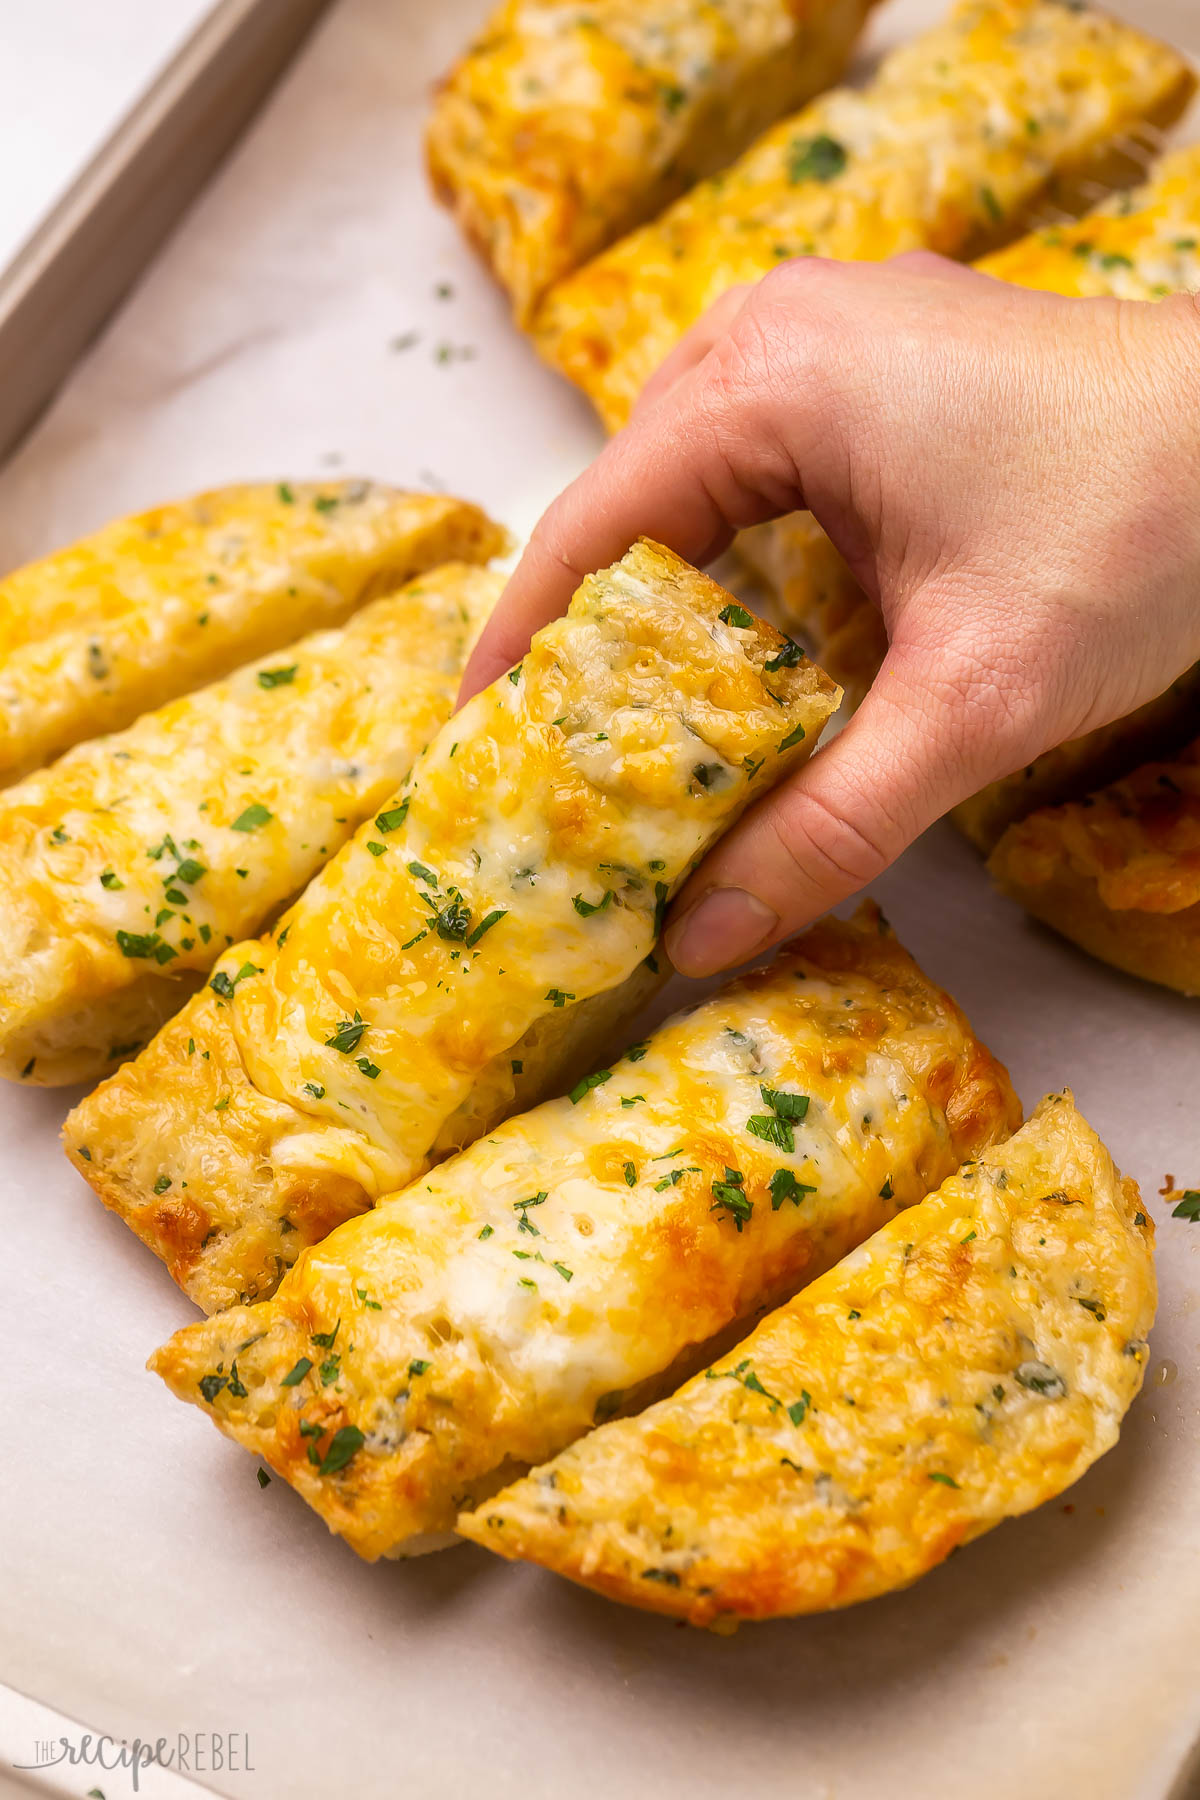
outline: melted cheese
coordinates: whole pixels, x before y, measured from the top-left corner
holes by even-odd
[[[921,1204],[902,1214],[674,1395],[635,1418],[612,1422],[458,1521],[461,1533],[505,1555],[526,1557],[619,1600],[705,1625],[828,1610],[905,1586],[982,1532],[1059,1494],[1116,1441],[1121,1421],[1141,1385],[1155,1306],[1152,1231],[1132,1181],[1121,1181],[1106,1151],[1066,1096],[1054,1096],[1012,1140],[982,1153]]]
[[[438,563],[454,559],[483,562],[507,548],[506,534],[475,507],[451,497],[406,493],[362,480],[227,488],[112,523],[85,540],[16,571],[0,582],[0,784],[14,780],[89,736],[124,728],[141,712],[201,686],[313,629],[341,624],[361,603]]]
[[[227,946],[262,928],[392,793],[423,746],[451,714],[468,648],[504,584],[500,574],[461,564],[443,566],[367,607],[345,627],[304,638],[228,679],[145,715],[125,732],[78,746],[51,767],[0,793],[0,1073],[39,1084],[95,1078],[138,1050],[186,999]]]
[[[433,183],[508,291],[523,322],[547,287],[674,199],[695,181],[731,160],[772,120],[838,79],[872,0],[671,0],[507,0],[443,83],[426,134]]]
[[[1190,995],[1200,994],[1200,744],[1193,744],[1175,762],[1149,764],[1080,803],[1035,812],[1006,831],[988,864],[999,887],[1064,936],[1114,966]]]
[[[565,1097],[512,1120],[312,1249],[268,1304],[234,1311],[178,1334],[152,1364],[182,1398],[205,1403],[223,1429],[271,1462],[359,1552],[372,1558],[453,1523],[457,1495],[490,1491],[508,1468],[541,1460],[669,1377],[709,1339],[829,1266],[896,1211],[919,1200],[963,1158],[1014,1127],[1020,1115],[1007,1080],[949,999],[929,983],[869,907],[855,924],[823,923],[776,963],[679,1016]],[[362,1449],[343,1474],[318,1475],[302,1427],[320,1419],[324,1429],[362,1431]],[[311,1346],[342,1319],[339,1364],[328,1381]],[[283,1382],[304,1356],[315,1370],[289,1389]],[[236,1356],[239,1393],[226,1378]]]
[[[624,423],[649,376],[692,324],[730,287],[756,280],[786,258],[811,254],[872,261],[918,247],[962,255],[1010,226],[1053,176],[1087,161],[1114,138],[1145,120],[1167,121],[1179,111],[1195,85],[1185,61],[1168,47],[1100,14],[1046,0],[963,0],[947,23],[889,55],[865,91],[835,90],[771,130],[732,167],[692,191],[662,215],[553,288],[533,319],[533,336],[541,353],[588,394],[611,429]]]
[[[663,976],[651,955],[666,901],[710,843],[756,798],[808,756],[839,692],[793,648],[670,552],[642,541],[611,569],[584,581],[566,616],[539,633],[522,665],[466,705],[422,753],[408,782],[313,882],[273,935],[231,947],[210,983],[148,1049],[72,1114],[65,1137],[80,1170],[162,1256],[194,1299],[209,1308],[268,1293],[300,1250],[520,1105],[570,1081],[621,1017],[628,1017]]]

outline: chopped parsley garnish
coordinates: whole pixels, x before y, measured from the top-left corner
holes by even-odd
[[[589,1092],[610,1080],[612,1074],[612,1070],[600,1070],[582,1078],[570,1091],[568,1096],[572,1104],[578,1104]]]
[[[551,988],[544,997],[553,1004],[553,1008],[561,1008],[570,1000],[575,1000],[574,993],[565,992],[557,988]]]
[[[238,982],[263,971],[256,965],[246,961],[232,978],[224,970],[219,970],[211,977],[208,986],[222,997],[228,999],[232,997]]]
[[[380,1302],[369,1298],[367,1288],[356,1288],[355,1291],[360,1302],[365,1309],[374,1310],[382,1310],[382,1306]]]
[[[309,1081],[304,1083],[302,1091],[313,1099],[319,1100],[325,1097],[326,1090],[324,1086],[318,1083]]]
[[[565,1280],[569,1282],[573,1279],[573,1271],[560,1262],[553,1262],[551,1265],[560,1275]]]
[[[523,670],[523,664],[518,664],[508,672],[508,680],[514,686],[518,684]]]
[[[628,1109],[640,1102],[645,1103],[645,1097],[642,1093],[637,1095],[621,1096],[620,1103],[623,1109]]]
[[[365,1442],[364,1434],[356,1425],[343,1425],[334,1433],[326,1452],[318,1467],[318,1472],[321,1476],[338,1472],[347,1466]]]
[[[749,1391],[756,1393],[767,1399],[773,1410],[777,1410],[782,1404],[778,1397],[767,1390],[751,1366],[750,1358],[744,1358],[732,1369],[721,1370],[710,1368],[706,1371],[706,1380],[729,1379],[737,1382]]]
[[[760,1086],[760,1092],[764,1101],[779,1118],[791,1121],[799,1121],[804,1119],[809,1109],[810,1101],[809,1096]]]
[[[780,1168],[775,1171],[769,1184],[769,1189],[773,1211],[778,1211],[787,1200],[799,1206],[806,1196],[817,1191],[815,1187],[800,1182],[791,1170]]]
[[[291,1369],[281,1380],[280,1385],[284,1387],[293,1387],[299,1384],[309,1372],[313,1365],[312,1359],[303,1355],[296,1362]]]
[[[789,1154],[794,1152],[795,1146],[793,1129],[789,1121],[772,1114],[753,1115],[746,1121],[746,1130],[753,1135]]]
[[[295,500],[295,496],[294,492],[289,484],[285,482],[280,482],[277,487],[277,496],[281,503],[289,505],[293,504]]]
[[[507,914],[507,909],[497,908],[488,913],[468,934],[465,941],[469,948],[474,948],[483,936],[504,918]]]
[[[319,1348],[331,1350],[339,1334],[341,1321],[340,1316],[331,1332],[310,1333],[310,1341]]]
[[[800,645],[788,637],[780,650],[764,662],[764,672],[773,673],[783,669],[797,666],[805,660],[805,653]]]
[[[425,1374],[431,1365],[429,1361],[424,1359],[412,1359],[408,1366],[408,1375],[412,1378],[417,1378]]]
[[[1019,1365],[1014,1372],[1018,1384],[1033,1392],[1048,1398],[1063,1398],[1067,1392],[1065,1380],[1056,1370],[1041,1361],[1031,1360]]]
[[[797,724],[793,729],[780,743],[777,748],[777,753],[781,753],[803,741],[806,735],[805,730],[802,724]]]
[[[368,840],[367,847],[370,853],[375,857],[379,857],[386,853],[387,846],[375,840]]]
[[[806,180],[830,181],[843,172],[847,165],[848,155],[843,145],[831,136],[823,133],[811,138],[795,138],[787,151],[786,170],[789,182],[796,184]]]
[[[434,917],[434,927],[438,936],[447,941],[460,942],[465,939],[470,928],[470,909],[456,890]]]
[[[655,1184],[654,1192],[664,1192],[667,1188],[677,1185],[687,1173],[701,1173],[699,1166],[689,1166],[675,1170]]]
[[[356,1049],[368,1027],[366,1022],[362,1020],[361,1015],[356,1011],[353,1021],[341,1021],[332,1036],[325,1041],[325,1046],[347,1055]]]
[[[380,1066],[373,1063],[365,1055],[357,1059],[356,1065],[362,1074],[368,1078],[373,1080],[377,1078],[381,1072]]]
[[[744,1192],[744,1176],[741,1171],[726,1167],[724,1181],[714,1181],[710,1186],[715,1199],[709,1211],[725,1211],[732,1217],[739,1235],[753,1213],[753,1203]]]
[[[580,894],[574,895],[572,903],[575,910],[581,917],[589,917],[606,910],[615,897],[613,890],[607,889],[601,902],[595,903],[589,902]]]
[[[1098,1322],[1103,1322],[1106,1318],[1106,1311],[1102,1303],[1094,1299],[1086,1298],[1078,1298],[1078,1304],[1095,1317]]]
[[[806,1389],[802,1389],[800,1400],[792,1403],[786,1408],[791,1424],[798,1427],[804,1420],[812,1404],[810,1393]]]
[[[417,861],[412,861],[407,866],[409,873],[427,885],[437,888],[437,875],[426,866]]]
[[[269,809],[260,803],[253,803],[245,809],[229,828],[244,833],[255,832],[270,822],[274,816]]]
[[[257,681],[261,689],[268,690],[292,684],[298,670],[298,663],[289,666],[258,670]]]
[[[207,872],[206,867],[195,859],[190,857],[181,861],[173,876],[163,881],[172,880],[191,885],[199,881]]]
[[[947,1473],[940,1471],[928,1471],[928,1480],[939,1483],[953,1489],[959,1489],[959,1483]]]
[[[261,1467],[256,1470],[256,1476],[260,1489],[265,1489],[266,1486],[270,1485],[271,1478],[268,1472]]]
[[[637,1172],[635,1164],[631,1161],[626,1161],[624,1165],[624,1178],[627,1186],[631,1188],[635,1186],[637,1182]]]
[[[1004,223],[1005,213],[994,191],[990,186],[985,185],[980,188],[980,198],[989,217],[994,223]]]
[[[207,1403],[212,1404],[218,1394],[227,1384],[227,1377],[214,1373],[210,1373],[200,1378],[198,1385],[203,1397]]]
[[[485,1224],[478,1234],[479,1240],[485,1240],[491,1237],[494,1233],[494,1227],[490,1224]]]
[[[153,1191],[156,1195],[160,1195],[166,1192],[172,1186],[172,1180],[168,1175],[162,1174],[156,1179],[153,1185]]]
[[[894,1190],[890,1176],[885,1181],[879,1192],[879,1197],[886,1199],[891,1199],[894,1194]]]
[[[1173,1209],[1171,1217],[1181,1218],[1193,1223],[1200,1222],[1200,1191],[1186,1189],[1181,1200]]]
[[[404,823],[409,809],[410,799],[406,797],[397,807],[380,813],[376,816],[375,823],[377,828],[381,833],[386,834],[396,830]]]
[[[639,1062],[644,1058],[649,1047],[649,1040],[643,1040],[632,1045],[627,1048],[624,1059],[633,1062]]]
[[[741,629],[752,629],[754,625],[753,617],[746,609],[736,603],[731,603],[722,609],[718,615],[720,620],[725,623]]]
[[[124,956],[128,958],[143,958],[156,957],[162,945],[157,932],[146,934],[137,934],[119,929],[116,933],[117,944]]]
[[[99,878],[102,887],[110,891],[117,891],[123,889],[125,884],[111,868],[103,871]]]

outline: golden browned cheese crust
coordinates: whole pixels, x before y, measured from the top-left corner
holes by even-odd
[[[544,357],[587,393],[610,430],[624,423],[650,375],[693,323],[731,286],[758,279],[787,257],[814,254],[866,261],[921,247],[961,256],[977,253],[1004,236],[1054,176],[1093,158],[1110,140],[1146,121],[1165,122],[1178,114],[1195,86],[1186,62],[1170,48],[1100,13],[1050,0],[964,0],[948,22],[889,55],[867,89],[832,91],[768,132],[732,167],[697,187],[663,214],[551,289],[532,321],[533,340]]]
[[[917,1202],[963,1159],[1015,1128],[1020,1113],[1008,1080],[955,1007],[916,967],[871,907],[853,923],[823,922],[774,963],[680,1015],[564,1097],[512,1120],[307,1253],[267,1304],[234,1310],[177,1334],[152,1362],[180,1397],[205,1407],[223,1431],[268,1460],[365,1557],[405,1552],[452,1526],[464,1494],[486,1495],[518,1469],[551,1456],[594,1423],[669,1390],[702,1361],[713,1340],[821,1272],[896,1212]],[[333,1442],[359,1445],[344,1469],[320,1469]]]
[[[186,693],[315,629],[341,624],[358,606],[441,561],[485,562],[507,548],[507,534],[476,507],[448,496],[408,493],[363,480],[229,487],[113,523],[81,542],[16,571],[0,582],[0,785],[17,779],[85,738],[125,728],[142,712]]]
[[[443,83],[428,127],[427,152],[433,184],[508,292],[519,320],[525,321],[547,287],[668,204],[696,181],[732,160],[764,127],[838,79],[873,0],[592,0],[584,7],[558,0],[506,0]]]
[[[989,859],[989,870],[1000,889],[1066,938],[1110,965],[1192,996],[1200,994],[1200,744],[1193,744],[1176,762],[1150,765],[1079,803],[1036,812],[1009,829]]]
[[[1151,1228],[1133,1181],[1122,1181],[1095,1134],[1063,1094],[1048,1098],[1018,1135],[969,1163],[923,1203],[902,1214],[672,1397],[635,1418],[610,1423],[458,1521],[459,1532],[506,1556],[530,1559],[616,1599],[703,1625],[825,1611],[904,1587],[981,1533],[1058,1495],[1112,1445],[1143,1378],[1155,1302]]]
[[[206,1310],[265,1295],[303,1248],[505,1116],[570,1079],[666,973],[651,955],[665,905],[701,853],[757,797],[807,757],[840,695],[793,646],[671,553],[642,540],[614,567],[584,581],[565,617],[541,631],[521,665],[466,705],[422,753],[405,788],[347,843],[270,936],[230,947],[209,984],[157,1041],[73,1113],[65,1131],[68,1152],[95,1187],[167,1261],[174,1276]]]
[[[145,715],[124,732],[79,745],[50,767],[0,793],[0,1074],[42,1085],[95,1079],[138,1051],[185,1001],[228,945],[262,929],[387,798],[452,711],[469,647],[504,585],[499,572],[453,563],[432,571],[361,610],[346,626],[305,637],[229,678]]]

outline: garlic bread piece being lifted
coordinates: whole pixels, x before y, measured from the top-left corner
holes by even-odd
[[[1024,1128],[947,1179],[936,1194],[899,1216],[672,1397],[633,1418],[611,1422],[458,1521],[459,1532],[506,1556],[530,1559],[615,1599],[705,1625],[825,1611],[904,1587],[983,1532],[1058,1495],[1116,1442],[1121,1422],[1142,1383],[1155,1301],[1151,1227],[1132,1181],[1121,1179],[1102,1144],[1065,1094],[1046,1098]]]

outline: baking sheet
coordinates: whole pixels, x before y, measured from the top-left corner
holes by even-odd
[[[1012,1071],[1026,1104],[1065,1082],[1143,1188],[1160,1231],[1161,1304],[1147,1385],[1117,1448],[1066,1499],[971,1546],[909,1593],[824,1619],[757,1627],[723,1640],[636,1615],[468,1547],[410,1565],[361,1566],[278,1480],[260,1491],[253,1463],[142,1370],[145,1355],[191,1312],[161,1269],[67,1169],[55,1140],[71,1094],[0,1090],[0,1299],[7,1391],[0,1501],[0,1680],[114,1739],[244,1732],[253,1772],[192,1777],[227,1796],[532,1800],[639,1800],[686,1791],[691,1800],[753,1792],[764,1800],[1013,1800],[1183,1800],[1187,1751],[1200,1733],[1200,1548],[1200,1229],[1172,1219],[1157,1192],[1167,1171],[1200,1186],[1200,1017],[1195,1006],[1091,965],[990,894],[973,851],[938,827],[874,889],[908,945],[957,996]],[[0,482],[0,561],[11,563],[157,498],[241,476],[363,471],[401,482],[445,482],[522,528],[600,442],[586,410],[509,331],[502,304],[425,191],[417,143],[429,83],[485,9],[481,0],[340,0],[250,136]],[[1125,0],[1120,9],[1200,51],[1195,0]],[[874,38],[891,42],[941,13],[932,0],[891,0]],[[48,1791],[124,1797],[129,1775],[74,1768]],[[18,1707],[5,1713],[0,1767],[40,1730]]]

